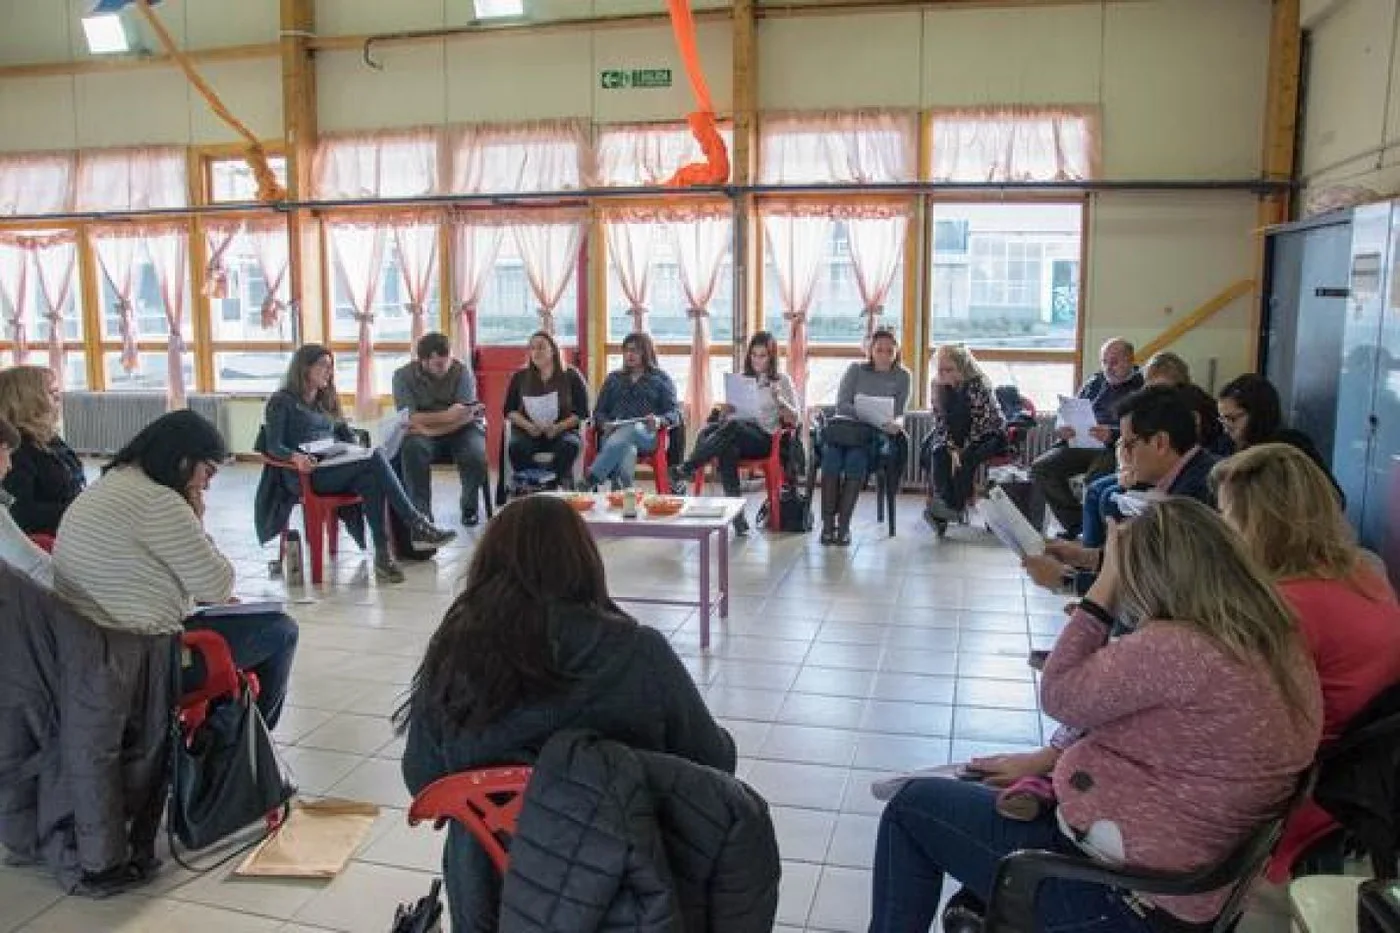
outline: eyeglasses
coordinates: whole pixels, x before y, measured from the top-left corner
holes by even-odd
[[[1134,449],[1143,442],[1143,438],[1135,437],[1121,436],[1118,443],[1119,452],[1126,454],[1131,454]]]

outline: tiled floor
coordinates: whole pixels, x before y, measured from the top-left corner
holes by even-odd
[[[900,536],[888,538],[866,497],[850,549],[821,548],[815,537],[754,535],[733,548],[733,611],[703,654],[694,611],[634,607],[637,618],[667,633],[741,750],[740,775],[765,795],[772,807],[784,863],[778,930],[858,931],[869,922],[869,869],[880,805],[869,794],[870,782],[897,770],[948,762],[984,752],[1037,746],[1054,726],[1037,711],[1035,684],[1024,658],[1031,647],[1049,647],[1063,622],[1062,600],[1033,590],[1007,552],[982,532],[958,528],[939,544],[918,520],[915,499],[902,502]],[[402,746],[387,721],[465,567],[475,535],[466,534],[431,563],[408,566],[404,585],[375,586],[367,561],[350,544],[324,588],[291,594],[302,635],[288,709],[277,732],[302,791],[368,800],[385,808],[371,837],[345,872],[332,882],[232,880],[226,868],[201,879],[171,868],[145,893],[102,902],[60,897],[50,878],[32,871],[0,867],[0,930],[237,933],[328,930],[384,933],[397,903],[421,897],[438,867],[441,835],[405,824],[407,797],[397,768]],[[285,592],[267,573],[268,552],[253,543],[250,508],[257,471],[247,466],[226,469],[215,482],[208,525],[226,553],[237,561],[243,596]],[[616,543],[604,546],[614,595],[691,593],[696,573],[694,546]],[[440,473],[437,501],[444,516],[456,493]]]

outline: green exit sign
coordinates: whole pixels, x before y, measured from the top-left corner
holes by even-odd
[[[634,69],[628,70],[617,69],[600,71],[600,87],[606,90],[629,89],[645,89],[668,88],[672,86],[672,69]]]

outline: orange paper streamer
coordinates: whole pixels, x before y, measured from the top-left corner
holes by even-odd
[[[684,187],[727,184],[731,172],[727,147],[719,132],[709,91],[697,50],[694,21],[688,0],[668,0],[670,20],[677,44],[696,102],[697,110],[688,115],[687,121],[696,140],[705,156],[705,161],[683,165],[667,182],[667,186]]]

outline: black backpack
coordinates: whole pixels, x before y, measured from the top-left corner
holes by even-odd
[[[1313,799],[1344,828],[1350,838],[1369,854],[1376,878],[1391,879],[1397,878],[1397,858],[1400,854],[1400,683],[1385,690],[1351,721],[1340,738],[1319,750],[1319,773]]]

